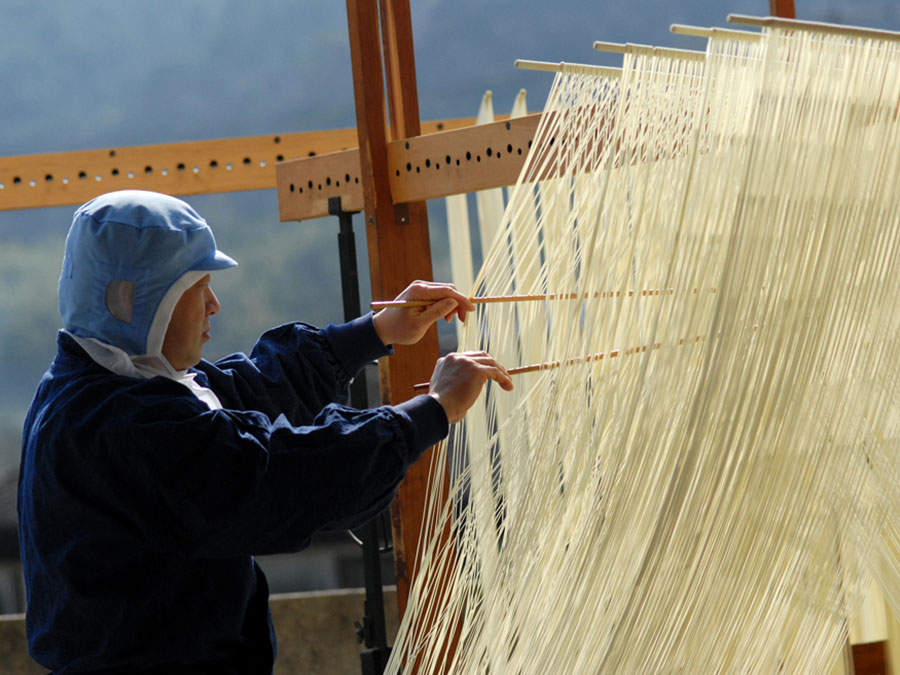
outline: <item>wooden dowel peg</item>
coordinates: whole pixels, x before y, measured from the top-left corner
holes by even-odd
[[[515,68],[522,69],[549,72],[559,72],[579,74],[586,74],[609,77],[617,77],[621,76],[621,69],[612,67],[584,64],[560,62],[549,62],[518,59],[514,63]]]
[[[761,38],[761,33],[757,32],[712,27],[710,28],[700,27],[681,24],[672,24],[669,31],[676,34],[707,38],[711,38],[748,41],[758,42]]]
[[[705,52],[675,48],[660,47],[630,43],[624,43],[624,44],[600,41],[595,41],[593,45],[594,49],[598,51],[617,53],[640,55],[656,56],[666,58],[693,60],[701,61],[705,60],[706,56]]]

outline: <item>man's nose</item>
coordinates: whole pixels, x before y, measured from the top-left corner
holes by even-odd
[[[213,315],[217,313],[220,309],[220,304],[214,292],[210,288],[208,291],[209,294],[207,298],[206,306],[208,315]]]

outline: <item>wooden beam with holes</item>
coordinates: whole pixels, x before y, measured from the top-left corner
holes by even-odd
[[[22,209],[81,204],[102,193],[123,189],[146,189],[177,195],[186,195],[276,188],[276,165],[282,162],[356,148],[358,143],[356,128],[164,144],[118,147],[81,151],[0,157],[0,210]],[[423,134],[469,126],[475,122],[474,117],[422,123]]]
[[[388,144],[388,177],[393,203],[399,204],[511,185],[516,182],[540,120],[541,114],[532,114],[518,118],[507,118],[493,123],[466,127],[393,141]],[[363,191],[360,179],[360,159],[357,149],[281,163],[276,168],[280,217],[282,221],[300,220],[328,215],[328,199],[340,196],[344,210],[357,211],[363,208]]]

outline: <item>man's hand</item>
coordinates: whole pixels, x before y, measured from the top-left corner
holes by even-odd
[[[430,383],[429,394],[441,403],[451,424],[461,420],[467,411],[475,402],[485,382],[489,379],[495,380],[505,390],[509,391],[513,389],[513,384],[509,373],[487,353],[482,351],[475,352],[451,353],[437,361]]]
[[[423,307],[397,307],[381,309],[374,317],[374,326],[379,337],[385,345],[393,344],[406,345],[417,343],[435,322],[442,317],[449,321],[456,315],[461,321],[465,321],[466,312],[475,310],[474,304],[452,284],[414,281],[395,299],[400,300],[433,300],[433,304]]]

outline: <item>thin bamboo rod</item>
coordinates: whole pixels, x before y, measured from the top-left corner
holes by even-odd
[[[576,299],[580,297],[588,297],[589,294],[568,293],[570,294],[530,294],[499,296],[476,296],[469,299],[476,304],[510,302],[531,301],[565,299]],[[437,300],[391,300],[389,301],[375,301],[371,303],[372,309],[381,309],[391,307],[423,307],[432,305]],[[595,293],[593,297],[599,297],[599,293]]]
[[[614,358],[620,355],[621,350],[611,350],[608,354],[602,353],[593,354],[586,357],[575,358],[564,361],[555,361],[512,368],[507,371],[510,376],[515,375],[544,370],[554,369],[566,365],[573,365],[603,359],[605,355],[610,358]],[[427,390],[430,386],[430,382],[425,382],[414,385],[414,390],[418,391]],[[646,351],[647,347],[642,347],[635,351]],[[660,345],[654,345],[652,349],[658,349]]]
[[[662,343],[658,342],[650,346],[645,345],[627,349],[614,349],[607,352],[600,352],[584,357],[579,357],[561,361],[553,361],[511,368],[506,371],[510,376],[558,368],[564,365],[575,365],[604,359],[604,357],[615,358],[621,355],[628,356],[661,349]],[[690,338],[679,339],[676,346],[681,347],[687,345],[702,346],[708,339],[702,335],[697,335]],[[420,391],[427,390],[430,386],[430,382],[422,382],[414,385],[414,391]],[[759,324],[753,324],[751,328],[754,333],[759,331]],[[714,337],[717,339],[721,337],[721,332],[717,332]]]
[[[900,32],[879,29],[840,25],[822,22],[806,21],[777,17],[759,17],[737,14],[729,14],[727,18],[729,23],[762,28],[776,28],[786,30],[799,30],[875,40],[900,41]]]
[[[666,289],[643,289],[639,291],[632,289],[621,291],[613,291],[574,293],[527,294],[492,296],[476,296],[468,298],[475,304],[539,301],[566,300],[596,298],[608,299],[632,297],[651,297],[663,295],[676,295],[676,290],[672,288]],[[390,300],[386,301],[374,301],[370,303],[370,307],[376,310],[388,308],[407,307],[425,307],[433,304],[439,300]],[[693,288],[694,296],[701,292],[699,288]],[[710,288],[709,293],[717,293],[717,288]]]
[[[561,62],[558,63],[517,59],[514,63],[515,67],[521,69],[549,72],[558,72],[582,74],[592,74],[610,77],[619,77],[621,74],[621,69],[612,67]]]

